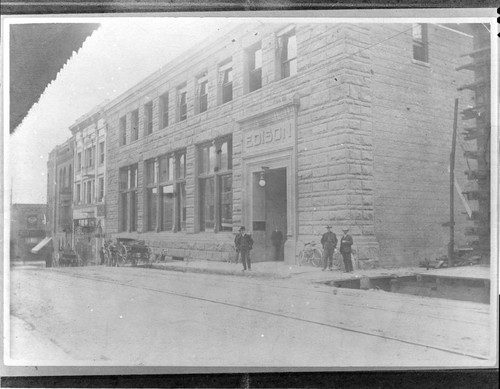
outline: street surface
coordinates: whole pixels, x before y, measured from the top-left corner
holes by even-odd
[[[284,280],[173,272],[139,268],[88,267],[84,268],[39,268],[26,266],[12,269],[10,273],[10,364],[71,366],[80,365],[208,366],[321,367],[479,367],[493,365],[490,353],[497,349],[491,342],[492,324],[489,305],[475,303],[401,295],[379,291],[366,291],[334,288],[325,285],[305,283],[292,279]]]

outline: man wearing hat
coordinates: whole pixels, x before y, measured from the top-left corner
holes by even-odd
[[[341,231],[343,231],[343,235],[340,242],[340,251],[343,257],[343,260],[345,268],[345,272],[351,272],[353,271],[353,267],[351,257],[351,247],[353,243],[353,238],[348,233],[349,230],[350,229],[346,228]]]
[[[337,239],[336,234],[331,231],[331,226],[327,224],[327,232],[323,234],[321,241],[323,247],[324,253],[324,257],[323,259],[324,263],[323,272],[328,266],[329,270],[334,270],[332,269],[333,263],[333,255],[335,251],[337,244]]]
[[[247,234],[245,227],[241,226],[240,229],[241,237],[239,241],[239,248],[242,262],[243,266],[243,271],[247,270],[251,270],[250,251],[252,248],[254,242],[250,234]]]

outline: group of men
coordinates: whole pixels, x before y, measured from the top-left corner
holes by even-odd
[[[327,269],[333,270],[333,256],[336,250],[337,244],[338,242],[336,234],[331,231],[331,226],[327,224],[327,232],[323,234],[321,241],[323,248],[324,252],[323,263],[324,261],[323,271]],[[349,230],[348,228],[343,229],[343,235],[340,241],[340,252],[342,255],[345,269],[344,272],[353,272],[353,266],[351,256],[351,247],[353,244],[353,240],[352,236],[348,234]]]
[[[250,250],[252,249],[254,242],[250,234],[247,233],[245,228],[243,225],[236,236],[234,241],[236,252],[235,262],[238,263],[240,257],[243,267],[243,271],[251,270]],[[331,231],[332,227],[327,225],[327,232],[323,234],[321,241],[324,252],[323,263],[324,261],[323,271],[327,269],[333,270],[333,258],[338,242],[336,234]],[[353,267],[351,255],[353,242],[352,236],[348,234],[349,229],[345,227],[340,242],[340,253],[342,254],[345,270],[345,272],[353,272]],[[280,242],[281,245],[282,236]]]

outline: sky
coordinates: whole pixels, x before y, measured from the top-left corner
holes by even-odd
[[[12,194],[12,203],[46,203],[47,187],[46,179],[48,154],[55,147],[71,137],[69,127],[79,118],[107,99],[111,100],[127,90],[197,43],[221,31],[224,27],[236,21],[222,18],[196,18],[190,17],[174,18],[159,17],[137,18],[94,18],[82,21],[101,23],[101,27],[90,36],[60,71],[56,79],[48,85],[38,102],[31,109],[23,121],[5,143],[7,149],[5,187]],[[68,22],[68,19],[58,18],[58,22]]]

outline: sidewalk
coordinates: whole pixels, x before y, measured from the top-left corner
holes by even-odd
[[[400,268],[393,268],[389,269],[385,268],[358,270],[351,273],[345,273],[341,270],[335,269],[332,271],[324,271],[320,268],[309,266],[288,265],[283,262],[260,262],[252,263],[252,271],[242,271],[242,265],[231,263],[215,261],[200,260],[198,261],[170,261],[162,263],[154,263],[150,267],[156,269],[184,272],[215,274],[251,277],[260,277],[274,279],[294,279],[298,281],[319,283],[331,281],[338,281],[363,278],[386,277],[392,276],[399,277],[404,276],[413,275],[426,270],[418,267]]]

